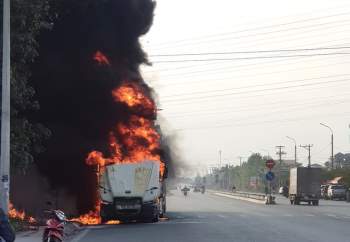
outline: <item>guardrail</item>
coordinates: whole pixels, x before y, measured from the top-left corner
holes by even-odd
[[[247,198],[264,201],[267,203],[265,204],[275,204],[275,197],[271,195],[267,194],[260,193],[246,192],[237,191],[233,192],[221,191],[214,191],[217,192],[225,194],[232,196],[242,197]]]

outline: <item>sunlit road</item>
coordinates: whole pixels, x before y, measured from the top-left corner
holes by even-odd
[[[172,242],[199,242],[254,241],[274,241],[279,242],[296,241],[300,242],[313,241],[322,242],[337,241],[341,242],[350,241],[350,204],[338,201],[321,201],[320,206],[316,207],[306,205],[296,206],[289,205],[287,200],[283,198],[278,198],[278,205],[269,206],[207,194],[191,193],[186,197],[174,190],[172,195],[168,197],[168,220],[153,224],[135,224],[100,226],[88,228],[77,237],[74,241],[89,242],[163,242],[167,241]]]

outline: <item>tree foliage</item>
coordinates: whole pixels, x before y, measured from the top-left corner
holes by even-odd
[[[30,69],[32,63],[38,55],[38,44],[37,39],[41,30],[50,28],[49,11],[49,2],[45,0],[32,0],[28,1],[18,0],[12,0],[11,3],[11,163],[13,168],[20,169],[26,168],[33,160],[33,154],[43,151],[42,141],[50,136],[50,131],[42,125],[34,121],[30,120],[30,114],[36,111],[40,108],[39,104],[35,99],[35,91],[30,85],[31,74]]]

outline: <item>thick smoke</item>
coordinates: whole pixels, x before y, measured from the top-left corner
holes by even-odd
[[[139,37],[148,31],[152,23],[155,4],[152,0],[90,0],[80,1],[62,0],[51,10],[59,13],[52,30],[41,34],[40,40],[39,57],[36,61],[34,67],[33,81],[41,107],[40,112],[32,118],[39,120],[51,129],[53,135],[47,145],[46,152],[36,159],[40,171],[48,177],[51,184],[54,188],[65,188],[72,194],[77,194],[78,210],[82,213],[93,208],[95,199],[96,176],[94,168],[86,165],[85,160],[88,153],[93,150],[98,150],[106,154],[110,152],[107,144],[109,131],[117,122],[128,122],[130,117],[129,111],[125,106],[114,101],[110,92],[125,80],[130,80],[140,83],[150,96],[150,90],[140,77],[139,70],[139,65],[148,62],[139,42]],[[92,59],[97,50],[105,54],[111,63],[111,67],[100,65]]]

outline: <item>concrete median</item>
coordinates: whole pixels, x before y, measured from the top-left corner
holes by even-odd
[[[212,194],[218,196],[220,196],[234,199],[247,201],[260,204],[264,204],[269,205],[276,204],[275,199],[275,197],[271,195],[259,193],[241,192],[239,191],[235,192],[219,191],[211,190],[207,190]]]

